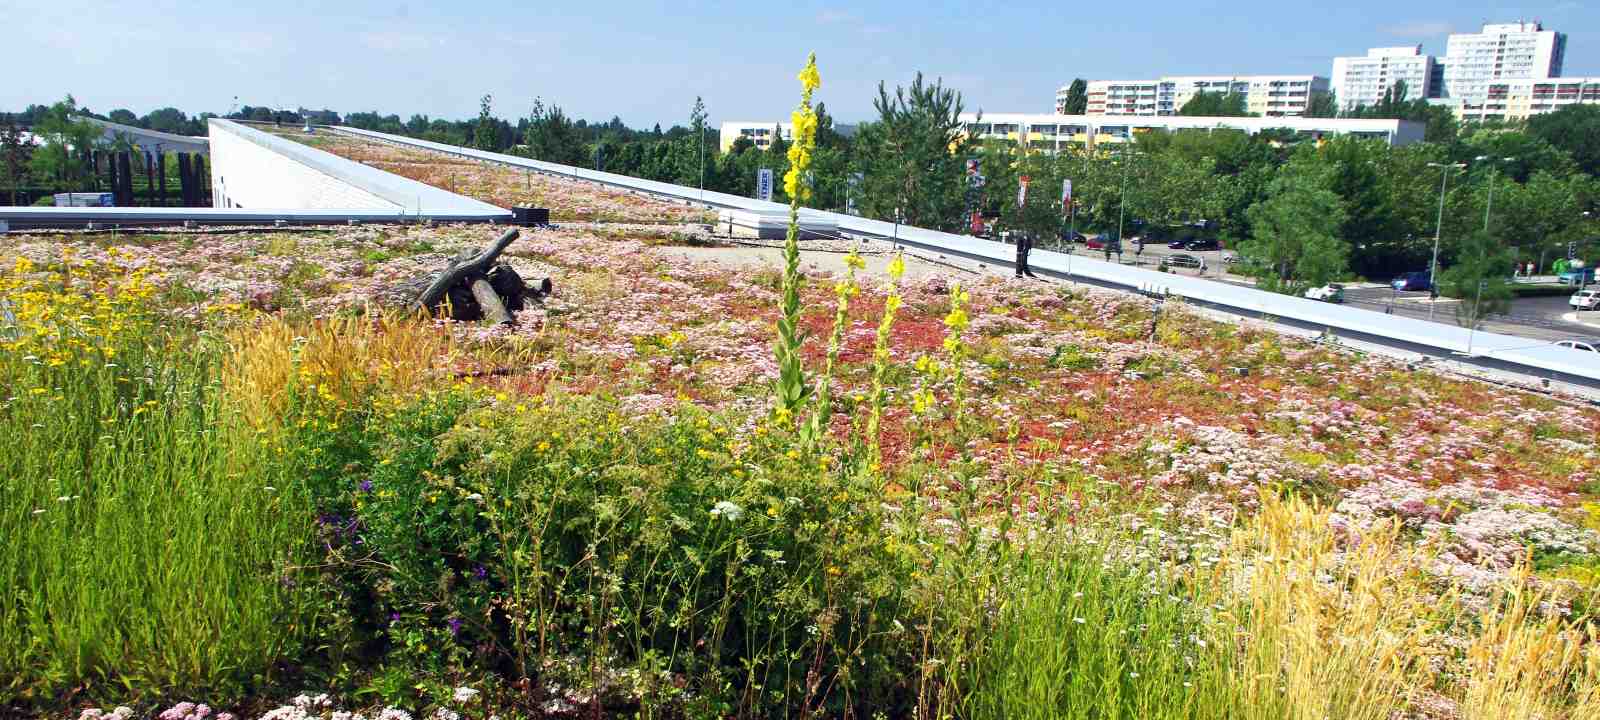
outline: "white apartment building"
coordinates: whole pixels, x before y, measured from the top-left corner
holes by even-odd
[[[1500,81],[1545,79],[1559,77],[1562,70],[1566,40],[1566,34],[1546,30],[1537,22],[1485,24],[1480,33],[1449,35],[1444,64],[1442,97],[1472,103],[1481,102],[1487,95],[1491,85]]]
[[[741,136],[750,138],[756,147],[763,150],[769,147],[776,133],[780,128],[785,141],[792,141],[792,128],[785,123],[773,121],[727,121],[720,124],[719,143],[722,153],[728,152],[736,140]]]
[[[1290,117],[1304,115],[1311,100],[1329,90],[1329,79],[1311,75],[1260,75],[1256,76],[1167,76],[1154,80],[1098,80],[1087,83],[1087,115],[1174,116],[1199,92],[1221,93],[1235,92],[1245,96],[1248,112],[1266,117]],[[1064,112],[1068,86],[1064,86],[1055,93],[1057,113]]]
[[[1508,80],[1489,83],[1482,99],[1455,98],[1446,101],[1455,113],[1458,120],[1465,122],[1484,121],[1521,121],[1534,115],[1552,112],[1571,105],[1586,104],[1600,105],[1600,77],[1576,77],[1532,80]]]
[[[971,136],[981,139],[1025,140],[1032,149],[1052,153],[1072,144],[1090,145],[1125,143],[1144,132],[1186,130],[1233,130],[1254,134],[1269,130],[1287,130],[1302,136],[1318,140],[1328,136],[1349,135],[1381,139],[1394,146],[1422,141],[1425,127],[1423,123],[1391,119],[1348,119],[1285,117],[1211,117],[997,113],[964,113],[959,117]]]
[[[1434,85],[1436,68],[1435,58],[1423,53],[1421,44],[1415,46],[1376,48],[1368,49],[1366,56],[1338,57],[1333,60],[1332,85],[1341,111],[1348,111],[1359,105],[1376,105],[1397,82],[1404,82],[1408,99],[1435,97],[1437,89]]]

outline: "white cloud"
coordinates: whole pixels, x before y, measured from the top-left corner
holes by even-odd
[[[1453,31],[1453,24],[1447,21],[1416,21],[1383,26],[1379,28],[1380,32],[1390,35],[1403,37],[1434,36],[1448,34]]]

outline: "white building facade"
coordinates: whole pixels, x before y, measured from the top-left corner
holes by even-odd
[[[1479,102],[1487,96],[1491,85],[1498,82],[1516,80],[1536,80],[1560,77],[1564,60],[1566,34],[1545,30],[1537,21],[1484,25],[1479,33],[1458,33],[1449,36],[1444,59],[1442,97],[1472,103]]]
[[[1152,80],[1098,80],[1087,83],[1087,115],[1174,116],[1199,93],[1237,93],[1245,97],[1248,112],[1266,117],[1292,117],[1304,115],[1312,101],[1329,90],[1329,79],[1312,75],[1257,75],[1253,76],[1167,76]],[[1056,92],[1057,113],[1064,112],[1068,85]]]
[[[1539,114],[1553,112],[1572,105],[1587,104],[1600,105],[1600,77],[1576,77],[1532,80],[1509,80],[1490,83],[1481,99],[1454,99],[1446,101],[1460,121],[1467,122],[1496,121],[1520,121]]]
[[[1407,99],[1436,97],[1438,89],[1434,86],[1436,63],[1432,56],[1423,54],[1421,44],[1413,46],[1368,49],[1366,56],[1338,57],[1333,60],[1332,86],[1340,111],[1348,111],[1360,105],[1374,106],[1399,82],[1405,83]]]
[[[1186,130],[1210,131],[1219,130],[1239,131],[1254,134],[1271,130],[1283,130],[1316,140],[1339,135],[1350,135],[1384,140],[1393,146],[1421,142],[1425,128],[1423,123],[1390,119],[1344,119],[1289,117],[1212,117],[995,113],[963,113],[960,118],[970,136],[980,139],[996,139],[1025,142],[1034,150],[1054,152],[1074,144],[1093,146],[1106,143],[1125,143],[1146,132]]]
[[[783,123],[772,121],[727,121],[720,124],[719,143],[722,152],[727,153],[740,136],[750,138],[756,148],[764,150],[770,146],[779,131],[786,142],[792,141],[792,128]]]

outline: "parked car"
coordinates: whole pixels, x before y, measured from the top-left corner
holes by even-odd
[[[1572,295],[1569,299],[1569,305],[1578,311],[1591,310],[1600,309],[1600,290],[1582,290]]]
[[[1564,340],[1553,343],[1557,346],[1594,353],[1600,352],[1594,344],[1585,341],[1577,340]]]
[[[1104,248],[1106,242],[1107,242],[1103,236],[1095,236],[1097,237],[1087,238],[1085,242],[1087,249],[1099,250]]]
[[[1183,238],[1178,238],[1167,243],[1167,247],[1170,249],[1175,249],[1179,250],[1186,249],[1190,240]]]
[[[1220,244],[1218,240],[1213,238],[1196,238],[1188,241],[1185,246],[1187,250],[1196,251],[1205,251],[1220,250]]]
[[[1345,299],[1344,294],[1344,285],[1336,283],[1331,283],[1323,286],[1311,288],[1304,292],[1304,297],[1310,299],[1333,303],[1343,303]]]
[[[1432,285],[1430,272],[1425,271],[1415,271],[1402,274],[1391,282],[1391,287],[1396,290],[1403,291],[1423,291],[1431,289]]]
[[[1558,280],[1561,284],[1578,285],[1587,285],[1595,282],[1596,278],[1596,268],[1592,267],[1585,267],[1581,268],[1574,268],[1562,273],[1558,276]]]
[[[1087,241],[1087,237],[1081,232],[1070,232],[1063,231],[1060,235],[1061,239],[1064,243],[1068,242],[1070,236],[1070,242],[1076,244],[1085,244]]]
[[[1192,255],[1182,254],[1174,254],[1165,259],[1166,265],[1170,268],[1181,268],[1198,270],[1203,272],[1206,268],[1206,264],[1203,259]]]

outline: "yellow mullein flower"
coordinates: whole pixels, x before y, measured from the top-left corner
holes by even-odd
[[[903,257],[903,253],[898,253],[891,260],[888,266],[888,272],[891,279],[897,281],[902,277],[905,271],[905,263]]]

